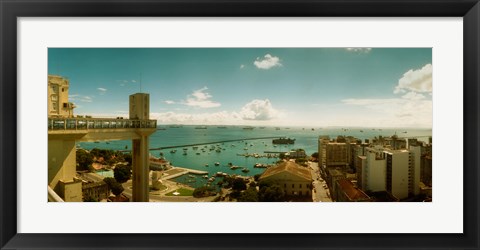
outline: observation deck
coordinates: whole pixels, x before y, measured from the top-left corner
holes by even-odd
[[[112,139],[119,140],[138,139],[143,134],[151,134],[157,129],[157,120],[151,120],[128,119],[108,118],[60,118],[48,117],[48,133],[49,139],[60,139],[69,136],[78,141],[112,140]]]

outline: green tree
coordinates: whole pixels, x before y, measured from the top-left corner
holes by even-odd
[[[89,153],[86,151],[82,149],[80,149],[76,151],[76,156],[77,170],[80,171],[85,170],[89,170],[89,168],[93,162],[93,156]]]
[[[131,167],[130,167],[126,165],[117,165],[114,170],[114,177],[116,181],[120,183],[124,183],[130,179],[131,177]]]
[[[83,200],[85,202],[97,202],[99,201],[95,198],[91,196],[86,196],[88,197],[84,197]]]
[[[272,186],[276,184],[274,181],[270,180],[261,180],[258,184],[258,185],[260,189],[264,187],[267,187]]]
[[[259,200],[259,196],[257,191],[255,187],[250,187],[239,196],[237,200],[240,202],[258,202]]]
[[[213,189],[214,188],[204,186],[203,187],[199,187],[194,190],[193,193],[193,197],[198,198],[211,196],[216,194]]]
[[[284,191],[279,185],[275,184],[270,186],[265,186],[261,188],[260,187],[259,196],[259,200],[263,202],[279,202],[284,201],[285,196],[285,192]]]
[[[131,166],[132,164],[132,155],[129,153],[124,153],[123,156],[124,162],[125,160],[128,164],[129,165]]]
[[[124,190],[123,186],[114,179],[116,178],[107,177],[102,180],[109,186],[109,187],[113,194],[116,196],[120,195]]]
[[[306,158],[299,158],[295,160],[296,163],[300,165],[304,165],[305,167],[307,160]]]
[[[244,190],[246,190],[247,187],[245,182],[244,180],[240,178],[237,178],[233,180],[232,185],[232,189],[235,190],[239,191]]]

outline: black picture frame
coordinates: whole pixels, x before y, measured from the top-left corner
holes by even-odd
[[[1,180],[0,201],[0,249],[7,249],[196,249],[280,249],[284,248],[303,249],[309,248],[322,249],[398,249],[409,248],[414,249],[437,248],[460,249],[479,249],[478,231],[479,217],[478,206],[478,145],[479,71],[480,5],[477,0],[421,0],[417,1],[389,0],[266,0],[259,1],[245,0],[145,0],[141,1],[129,0],[98,1],[68,0],[61,1],[55,0],[0,0],[1,32],[0,74],[1,78],[0,91],[1,98],[0,127],[0,176]],[[259,16],[272,17],[324,16],[335,17],[463,17],[464,61],[464,101],[464,142],[463,149],[464,197],[463,212],[464,234],[458,234],[21,234],[17,233],[17,176],[16,172],[17,160],[17,66],[17,17],[58,17],[60,16],[77,17],[92,16],[113,17],[136,16],[216,17],[220,16],[249,17]]]

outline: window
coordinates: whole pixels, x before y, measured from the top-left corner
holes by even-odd
[[[64,92],[64,88],[62,88],[62,92]]]
[[[292,188],[294,188],[294,184],[292,184]]]
[[[51,95],[51,101],[57,101],[58,99],[57,95]]]
[[[286,182],[284,185],[284,188],[286,188],[287,184],[286,186]]]
[[[57,103],[56,102],[52,102],[52,109],[53,111],[57,111]]]
[[[302,188],[302,184],[299,184],[299,188]]]

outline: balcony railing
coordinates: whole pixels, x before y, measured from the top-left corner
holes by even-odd
[[[97,118],[48,118],[48,130],[78,130],[101,129],[114,129],[137,128],[157,128],[157,120],[143,120],[121,119]]]

